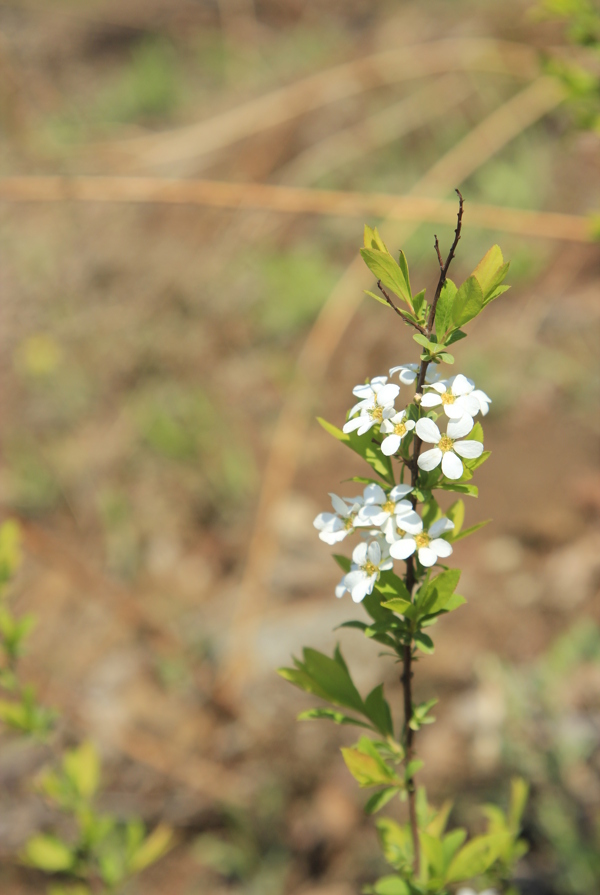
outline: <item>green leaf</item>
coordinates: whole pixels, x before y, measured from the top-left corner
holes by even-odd
[[[303,652],[304,658],[303,668],[317,683],[325,692],[329,700],[336,704],[352,708],[362,712],[364,707],[363,702],[347,670],[337,661],[312,648],[305,648]]]
[[[453,322],[452,313],[452,308],[457,292],[457,288],[455,284],[452,280],[446,279],[441,291],[436,308],[435,321],[435,329],[438,342],[442,342],[444,336],[451,327]]]
[[[394,598],[381,604],[385,608],[399,614],[404,615],[407,609],[409,609],[412,605],[411,601],[398,598]]]
[[[443,610],[454,592],[459,581],[461,572],[457,569],[450,569],[443,572],[431,580],[420,588],[416,595],[415,604],[418,609],[420,614],[426,615]]]
[[[399,779],[380,756],[370,739],[363,737],[355,747],[341,749],[345,763],[361,788],[388,784]]]
[[[447,352],[443,352],[436,355],[440,360],[450,365],[454,364],[455,360],[453,355]]]
[[[478,487],[470,484],[455,482],[450,480],[439,482],[436,487],[443,490],[450,491],[476,497],[478,496]]]
[[[478,523],[468,528],[461,531],[458,536],[452,538],[452,542],[456,542],[464,538],[469,536],[484,527],[493,520],[489,519]]]
[[[391,713],[389,705],[383,695],[383,684],[379,684],[369,693],[364,702],[364,713],[373,723],[379,732],[384,736],[393,736],[393,725]]]
[[[374,275],[376,279],[402,299],[413,310],[409,288],[401,269],[389,252],[380,250],[363,248],[360,253],[365,263]]]
[[[425,310],[426,305],[425,300],[426,291],[425,288],[412,298],[415,315],[419,318],[423,310]]]
[[[522,817],[525,809],[529,793],[529,787],[526,781],[522,778],[512,778],[511,785],[511,792],[510,805],[508,815],[508,823],[510,831],[514,837],[518,836],[520,830]]]
[[[96,792],[99,784],[100,774],[100,764],[97,752],[93,744],[88,741],[77,748],[69,751],[64,755],[63,764],[65,774],[72,784],[76,792],[84,799],[90,799]]]
[[[446,882],[457,882],[471,879],[485,872],[497,859],[511,840],[510,834],[506,833],[499,834],[488,834],[480,836],[474,838],[461,849],[452,861],[446,876]]]
[[[464,502],[459,499],[452,504],[447,510],[446,515],[453,523],[454,527],[448,534],[448,539],[454,541],[457,539],[463,525],[465,516],[465,509]]]
[[[494,290],[488,297],[486,301],[484,306],[486,306],[492,301],[498,297],[503,294],[511,288],[509,285],[501,285]]]
[[[442,843],[439,839],[423,831],[419,831],[419,839],[423,853],[435,877],[442,877],[446,868],[445,867],[444,855]]]
[[[410,595],[403,580],[392,571],[382,572],[375,586],[383,598],[389,599],[398,597],[404,601],[410,602]]]
[[[426,348],[431,353],[435,353],[440,350],[440,346],[438,344],[431,341],[422,333],[414,333],[413,336],[413,340],[422,346]]]
[[[38,834],[30,839],[27,843],[24,852],[24,861],[31,866],[49,873],[66,871],[73,867],[75,860],[75,856],[70,847],[57,837],[47,834]]]
[[[147,837],[136,851],[132,855],[128,863],[128,871],[135,874],[140,872],[147,867],[155,863],[169,851],[173,844],[173,830],[169,827],[163,824],[159,824]]]
[[[467,337],[467,334],[459,329],[452,332],[445,340],[446,347],[450,346],[456,342],[461,340]]]
[[[411,895],[411,891],[407,883],[401,877],[392,875],[381,878],[377,881],[372,890],[375,895]]]
[[[475,269],[472,274],[477,280],[485,297],[495,289],[502,281],[506,275],[509,265],[504,263],[503,255],[499,246],[494,244],[488,251],[481,260]]]
[[[420,759],[413,759],[406,765],[405,770],[405,778],[408,780],[412,779],[424,766],[424,761]]]
[[[395,480],[391,458],[382,454],[378,446],[372,443],[373,433],[370,431],[359,437],[356,432],[346,433],[324,419],[317,417],[319,424],[330,434],[338,440],[348,446],[365,459],[378,475],[389,484],[395,484]]]
[[[21,532],[18,524],[12,520],[7,520],[0,527],[0,584],[1,584],[11,579],[21,564]]]
[[[410,281],[409,270],[407,260],[404,252],[400,249],[399,256],[399,266],[401,271],[408,290],[408,293],[412,300],[412,295]],[[411,300],[411,304],[415,305]],[[424,289],[422,294],[424,295]]]
[[[365,294],[366,294],[385,306],[385,307],[389,308],[390,306],[385,298],[372,292],[368,290],[364,290]]]
[[[366,814],[370,815],[376,813],[388,803],[392,798],[398,794],[398,787],[387,787],[371,796],[365,805],[364,810]]]
[[[418,646],[421,651],[426,654],[433,654],[435,649],[434,644],[431,638],[426,634],[422,630],[416,633],[414,638],[416,646]]]
[[[319,720],[321,719],[330,720],[339,725],[354,725],[368,729],[372,729],[372,725],[355,718],[346,715],[333,709],[323,708],[314,708],[302,712],[297,716],[297,720]]]
[[[337,554],[333,554],[333,558],[344,573],[348,573],[350,570],[352,562],[350,558],[342,555]]]
[[[314,678],[301,668],[294,669],[283,667],[277,669],[277,673],[286,680],[304,691],[323,699],[327,701],[330,699],[329,694],[318,684]]]
[[[484,439],[484,434],[482,425],[478,422],[476,422],[470,432],[465,436],[465,440],[471,440],[478,441],[483,443]]]
[[[444,872],[446,871],[458,849],[462,846],[466,838],[467,834],[466,830],[462,828],[458,828],[445,835],[442,841],[442,846],[444,857]]]
[[[385,244],[381,238],[377,228],[372,229],[365,224],[364,231],[364,247],[376,249],[385,252],[389,252]]]
[[[454,324],[459,327],[463,325],[478,315],[482,309],[484,300],[482,290],[477,279],[472,274],[459,288],[454,301],[452,309],[452,315]]]

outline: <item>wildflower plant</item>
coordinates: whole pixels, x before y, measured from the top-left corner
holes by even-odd
[[[334,555],[343,575],[335,590],[337,598],[348,596],[366,609],[367,619],[349,620],[341,626],[356,629],[382,646],[402,667],[403,721],[396,724],[381,683],[364,698],[355,685],[339,646],[331,657],[307,647],[292,668],[279,669],[282,677],[330,704],[303,712],[299,719],[324,719],[369,730],[351,747],[341,749],[347,767],[361,787],[373,790],[364,810],[373,815],[398,796],[406,805],[407,822],[402,825],[389,817],[376,822],[385,857],[395,872],[363,890],[376,895],[449,895],[465,884],[479,887],[461,891],[516,892],[510,882],[515,862],[527,851],[518,833],[528,790],[523,780],[514,780],[507,813],[492,804],[484,807],[488,830],[468,840],[465,829],[447,830],[451,804],[434,809],[415,777],[424,764],[417,756],[416,739],[420,728],[435,721],[430,711],[438,700],[417,704],[413,697],[414,664],[435,650],[431,630],[441,617],[462,607],[466,600],[457,592],[461,571],[446,565],[456,542],[475,533],[485,522],[464,529],[465,507],[461,496],[478,497],[473,474],[489,457],[480,418],[487,414],[491,399],[463,374],[452,374],[451,346],[467,336],[463,328],[508,288],[503,282],[509,269],[498,246],[492,247],[460,287],[447,277],[461,234],[464,202],[459,192],[459,211],[453,242],[445,261],[435,240],[440,275],[431,304],[424,292],[412,293],[407,262],[402,251],[397,264],[376,230],[365,226],[363,259],[376,278],[380,294],[367,293],[390,309],[415,331],[413,337],[420,350],[419,363],[404,363],[354,388],[355,403],[341,429],[320,419],[323,428],[367,461],[369,474],[351,480],[364,486],[362,494],[347,496],[331,495],[333,512],[321,513],[313,522],[321,540],[331,545],[357,540],[350,556]],[[462,495],[443,511],[452,493]]]
[[[16,617],[11,608],[11,585],[21,563],[20,528],[14,521],[9,520],[0,525],[0,705],[0,724],[14,733],[45,745],[54,766],[44,768],[35,781],[39,793],[53,811],[62,814],[67,835],[59,835],[52,830],[45,830],[32,835],[24,844],[19,855],[20,862],[47,875],[49,880],[48,895],[111,895],[120,891],[129,880],[160,859],[172,846],[173,834],[170,828],[161,823],[149,832],[139,817],[124,819],[99,811],[97,801],[100,794],[101,770],[99,755],[93,743],[86,741],[71,749],[61,749],[57,732],[58,713],[39,702],[34,687],[22,682],[18,661],[26,647],[26,639],[36,620],[31,616]]]

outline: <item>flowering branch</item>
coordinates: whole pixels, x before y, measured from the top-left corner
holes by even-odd
[[[470,277],[458,287],[447,277],[462,231],[463,199],[458,190],[459,206],[454,239],[444,263],[436,236],[434,242],[441,272],[430,307],[423,291],[413,295],[406,256],[394,260],[376,229],[366,228],[362,258],[375,276],[383,298],[367,293],[390,308],[416,331],[412,338],[421,348],[419,363],[401,364],[353,389],[356,400],[341,430],[320,419],[324,429],[361,456],[370,467],[370,476],[353,479],[364,484],[361,495],[343,498],[331,493],[333,512],[320,513],[313,522],[321,540],[333,546],[356,534],[361,536],[350,557],[334,555],[344,574],[335,591],[339,598],[348,593],[355,603],[362,603],[370,619],[349,621],[341,626],[358,629],[402,662],[403,720],[397,736],[392,713],[380,683],[364,699],[356,688],[339,646],[332,658],[307,647],[293,668],[280,669],[281,676],[330,705],[302,713],[302,719],[324,718],[370,730],[376,739],[362,736],[355,746],[342,750],[346,765],[361,787],[376,789],[364,808],[372,814],[396,796],[407,802],[408,823],[401,827],[388,817],[378,822],[384,853],[396,872],[364,890],[379,895],[448,895],[456,883],[477,878],[503,886],[510,878],[512,865],[524,849],[517,835],[527,792],[523,782],[515,782],[507,815],[495,807],[490,829],[463,847],[466,831],[445,832],[448,810],[435,811],[428,803],[424,789],[416,786],[415,777],[423,763],[415,755],[415,734],[423,725],[434,723],[430,711],[436,700],[418,705],[412,699],[413,664],[420,654],[432,653],[435,645],[427,630],[445,614],[458,609],[466,600],[456,593],[461,571],[444,565],[456,541],[477,531],[485,522],[463,530],[465,507],[460,498],[443,511],[438,501],[451,492],[477,497],[477,488],[470,482],[476,469],[490,457],[483,447],[483,428],[475,417],[487,415],[491,399],[463,374],[442,378],[440,365],[455,363],[449,347],[467,335],[461,328],[508,288],[502,284],[508,270],[497,245],[489,250]],[[415,394],[401,411],[394,406],[402,387],[415,386]],[[404,574],[394,574],[394,561],[404,562]],[[403,481],[408,469],[411,483]],[[444,433],[437,425],[446,422]]]

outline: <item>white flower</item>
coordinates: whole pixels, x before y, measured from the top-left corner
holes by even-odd
[[[418,466],[425,471],[430,471],[437,467],[441,462],[443,474],[450,479],[459,479],[463,473],[463,465],[459,457],[470,459],[478,458],[483,453],[483,443],[473,440],[457,440],[468,434],[473,427],[473,420],[470,416],[466,415],[458,420],[449,420],[446,434],[442,435],[437,425],[429,418],[418,419],[415,431],[419,438],[425,442],[435,444],[436,447],[420,454],[418,460]]]
[[[417,551],[419,562],[426,567],[432,566],[441,558],[445,558],[451,555],[453,551],[451,544],[439,536],[454,528],[454,523],[446,517],[442,517],[431,525],[428,532],[423,532],[423,522],[419,518],[420,526],[418,532],[411,534],[404,534],[392,543],[389,549],[390,555],[396,559],[405,560]],[[403,520],[399,520],[400,525]]]
[[[381,449],[384,454],[389,456],[396,453],[405,434],[415,428],[415,422],[411,420],[404,420],[407,411],[403,410],[391,417],[383,420],[380,427],[380,432],[387,435],[381,445]]]
[[[441,405],[446,415],[451,419],[458,419],[465,415],[473,417],[480,411],[481,405],[478,399],[472,395],[474,384],[463,375],[459,374],[451,380],[435,383],[428,387],[433,390],[423,395],[421,406],[429,408]]]
[[[353,601],[357,603],[362,601],[367,594],[371,594],[380,572],[393,568],[393,562],[389,555],[387,545],[377,540],[368,543],[362,542],[356,546],[351,557],[353,561],[350,572],[343,576],[335,591],[337,597],[342,597],[345,592],[350,592]]]
[[[470,397],[477,400],[480,406],[480,410],[483,416],[487,415],[489,409],[489,405],[492,400],[486,393],[479,389],[477,389],[470,393]]]
[[[360,496],[351,498],[343,499],[333,493],[330,493],[334,513],[323,512],[318,515],[313,522],[314,527],[319,531],[319,538],[327,544],[332,545],[340,542],[348,535],[354,532],[356,517],[364,499]]]
[[[358,435],[364,434],[374,425],[378,424],[387,416],[393,415],[394,409],[394,402],[400,391],[400,387],[387,382],[387,377],[374,377],[369,383],[356,386],[353,390],[353,394],[361,399],[350,411],[350,418],[343,427],[343,432],[347,433],[357,430]],[[359,416],[354,417],[357,412]]]
[[[363,506],[358,510],[357,525],[381,527],[394,515],[400,515],[412,511],[412,504],[408,501],[402,499],[414,489],[408,485],[396,485],[387,496],[385,492],[378,484],[372,483],[365,487],[363,494]]]
[[[417,379],[420,367],[420,364],[412,363],[392,367],[389,371],[390,378],[399,370],[399,379],[403,384],[410,385],[414,383]],[[440,379],[441,375],[434,364],[430,364],[427,369],[425,378],[425,382],[430,384]]]

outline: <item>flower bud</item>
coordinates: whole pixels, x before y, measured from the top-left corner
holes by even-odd
[[[423,396],[421,393],[417,392],[414,396],[414,402],[418,405],[421,403]]]

